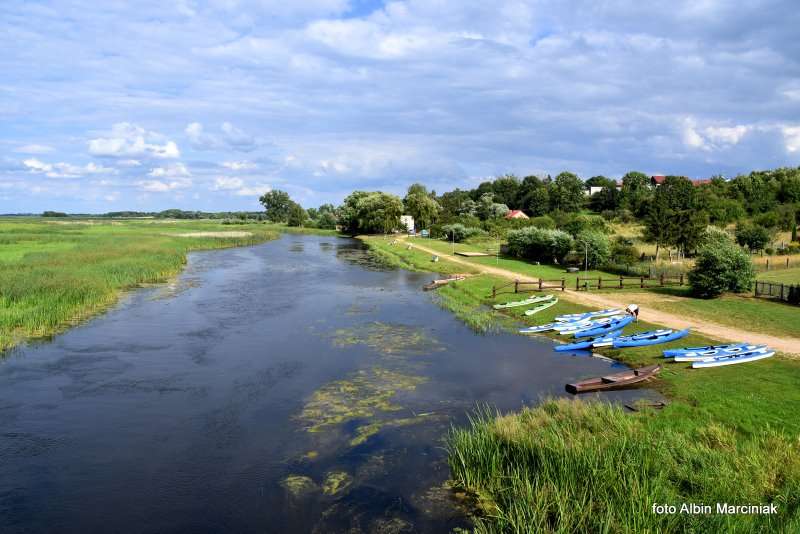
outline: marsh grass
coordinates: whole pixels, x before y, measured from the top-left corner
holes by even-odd
[[[186,255],[189,251],[249,245],[276,238],[278,234],[262,225],[242,225],[235,228],[248,234],[235,237],[182,237],[176,234],[191,232],[224,232],[230,229],[222,224],[203,221],[154,223],[150,221],[69,221],[73,224],[57,224],[37,219],[0,219],[0,351],[29,339],[50,336],[109,307],[116,302],[122,292],[143,284],[162,283],[179,272],[186,263]]]
[[[798,511],[800,504],[800,458],[797,441],[775,430],[765,429],[745,437],[724,424],[710,423],[689,432],[653,424],[660,414],[649,412],[629,414],[607,403],[548,399],[538,407],[503,416],[486,409],[478,410],[467,428],[453,428],[448,437],[449,464],[455,484],[479,496],[480,510],[476,525],[477,532],[735,532],[796,531],[800,526]],[[659,515],[651,512],[653,503],[675,504],[688,503],[713,504],[717,502],[734,504],[777,503],[778,516],[744,515]]]

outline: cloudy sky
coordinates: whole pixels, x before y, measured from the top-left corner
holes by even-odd
[[[439,190],[473,186],[487,177],[508,172],[526,175],[573,170],[585,178],[598,173],[617,178],[629,169],[702,177],[719,173],[730,176],[751,169],[800,164],[800,12],[795,1],[701,0],[662,2],[621,1],[349,0],[56,0],[2,0],[0,14],[0,213],[51,209],[80,212],[178,207],[211,210],[258,209],[257,195],[271,188],[284,189],[306,206],[339,201],[354,188],[401,191],[412,181],[422,181]]]

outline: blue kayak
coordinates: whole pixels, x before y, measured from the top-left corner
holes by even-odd
[[[750,362],[771,357],[775,354],[775,351],[766,347],[738,354],[733,354],[713,357],[703,361],[696,361],[692,363],[692,368],[705,368],[722,366]]]
[[[593,337],[602,336],[609,332],[619,330],[623,328],[634,320],[633,316],[628,315],[612,321],[607,324],[597,326],[587,329],[578,331],[574,335],[575,338]]]
[[[695,347],[687,347],[676,349],[667,349],[662,352],[665,357],[671,357],[687,353],[693,353],[726,349],[738,346],[741,344],[724,344],[722,345],[701,346]]]
[[[644,346],[664,343],[683,338],[689,334],[689,328],[678,331],[671,331],[665,334],[657,333],[647,336],[640,334],[631,339],[615,339],[613,343],[613,347],[618,348]]]
[[[652,336],[661,335],[668,335],[674,331],[671,329],[661,329],[659,330],[648,331],[635,334],[619,337],[620,340],[635,340]],[[599,338],[593,343],[592,347],[594,348],[611,347],[616,338],[605,336],[607,337]]]
[[[586,349],[591,348],[594,343],[601,340],[612,339],[618,336],[622,333],[622,329],[616,331],[610,332],[598,337],[582,340],[567,344],[556,345],[553,350],[560,352],[575,350]]]
[[[735,355],[760,350],[767,349],[766,345],[748,345],[743,344],[739,345],[733,345],[723,349],[715,349],[707,351],[692,352],[688,352],[676,355],[672,357],[674,362],[685,362],[702,361],[717,357]]]

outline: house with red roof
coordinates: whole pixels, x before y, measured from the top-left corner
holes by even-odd
[[[528,219],[529,217],[521,210],[510,210],[510,211],[506,213],[505,218],[508,219]]]

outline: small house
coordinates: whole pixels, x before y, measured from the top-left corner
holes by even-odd
[[[505,218],[508,219],[528,219],[529,217],[521,210],[510,210],[510,211],[506,213]]]
[[[414,233],[415,229],[415,224],[413,216],[407,215],[401,215],[400,220],[401,226],[405,228],[408,233]]]

